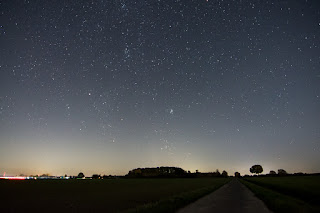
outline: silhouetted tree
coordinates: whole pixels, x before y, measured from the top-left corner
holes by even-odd
[[[217,168],[216,172],[214,172],[214,176],[219,177],[221,176],[221,174]]]
[[[181,168],[176,167],[174,168],[174,172],[177,176],[181,176],[185,174],[187,172]]]
[[[86,176],[81,172],[80,172],[77,177],[78,178],[84,178]]]
[[[287,175],[287,172],[283,169],[278,169],[278,175],[283,176]]]
[[[92,177],[92,179],[100,179],[101,177],[101,176],[97,174],[93,174]]]
[[[299,173],[294,173],[293,175],[297,176],[301,176],[306,175],[302,172],[297,172]]]
[[[241,176],[239,172],[235,172],[235,177],[240,178]]]
[[[223,177],[228,177],[228,173],[224,170],[221,175]]]
[[[250,168],[250,172],[253,173],[258,174],[263,172],[263,169],[261,165],[254,165]]]
[[[269,173],[269,175],[274,176],[278,174],[274,171],[272,169]]]

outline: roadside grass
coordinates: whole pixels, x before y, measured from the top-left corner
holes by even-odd
[[[125,212],[127,213],[146,213],[150,212],[155,213],[171,213],[175,212],[179,209],[189,204],[194,202],[200,198],[216,190],[227,183],[232,179],[230,178],[226,179],[220,179],[216,184],[209,187],[206,187],[195,190],[192,191],[179,194],[166,199],[163,199],[159,201],[139,206],[129,210]]]
[[[223,185],[229,179],[221,178],[194,178],[148,179],[119,179],[97,180],[28,180],[18,181],[4,180],[0,181],[0,200],[3,205],[1,207],[1,212],[41,212],[39,211],[53,212],[121,212],[136,208],[148,213],[149,209],[171,209],[165,206],[180,206],[184,203],[190,202],[206,193],[202,191],[209,187],[210,190]]]
[[[245,178],[245,180],[278,192],[304,201],[312,205],[320,204],[320,176],[288,176],[286,177],[253,177]]]
[[[265,186],[261,186],[256,184],[252,182],[249,182],[248,179],[241,179],[240,181],[245,185],[259,198],[267,205],[269,209],[276,213],[288,212],[297,213],[313,213],[320,212],[320,210],[317,206],[311,205],[307,203],[302,200],[283,194],[268,188]]]

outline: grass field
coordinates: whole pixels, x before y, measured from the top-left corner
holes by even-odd
[[[48,212],[95,212],[99,211],[104,212],[121,212],[127,210],[145,212],[157,210],[159,212],[171,212],[184,205],[218,188],[230,180],[223,178],[196,178],[188,179],[184,179],[119,179],[97,180],[28,180],[18,181],[4,180],[0,181],[0,189],[1,211],[6,212],[38,212],[43,211]]]
[[[269,208],[275,212],[320,212],[320,176],[288,176],[286,177],[251,177],[243,179],[243,183],[249,188],[261,199],[267,204]]]

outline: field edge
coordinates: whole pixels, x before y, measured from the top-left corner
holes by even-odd
[[[319,212],[319,209],[315,208],[311,206],[307,203],[303,201],[298,199],[278,192],[270,189],[251,182],[247,180],[241,178],[240,182],[242,183],[260,199],[261,199],[270,210],[276,213],[289,212],[295,213],[296,212],[301,212],[312,213]]]
[[[150,213],[148,212],[157,213],[164,213],[164,212],[168,213],[172,213],[185,206],[192,203],[201,198],[215,191],[224,185],[231,181],[232,178],[226,178],[225,181],[219,184],[209,187],[203,187],[199,189],[186,192],[155,202],[149,203],[124,211],[124,213]]]

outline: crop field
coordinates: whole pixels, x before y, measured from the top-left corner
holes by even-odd
[[[287,176],[285,177],[253,177],[245,178],[243,182],[249,188],[261,199],[267,204],[270,209],[276,212],[281,212],[285,211],[290,210],[290,212],[320,212],[320,176]]]
[[[182,179],[118,179],[96,180],[4,180],[0,181],[0,188],[1,212],[8,212],[85,212],[121,212],[129,210],[134,211],[138,210],[141,212],[155,211],[172,212],[178,208],[220,187],[231,179],[226,178],[186,178]]]

